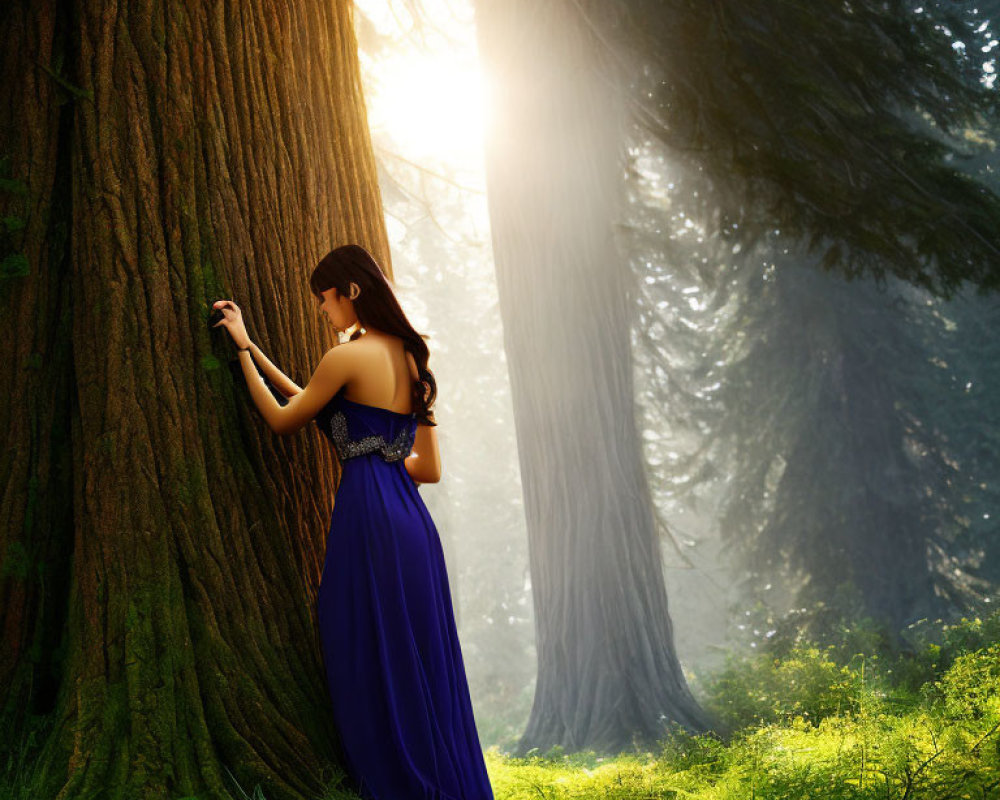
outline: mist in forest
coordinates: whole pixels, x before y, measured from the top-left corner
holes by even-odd
[[[369,116],[391,242],[398,293],[418,330],[428,332],[439,388],[442,457],[448,479],[421,492],[440,529],[451,577],[460,633],[484,745],[520,732],[531,704],[536,669],[530,581],[519,469],[485,202],[485,181],[479,125],[485,124],[484,100],[473,95],[488,90],[477,61],[472,3],[453,3],[436,10],[425,4],[426,17],[413,17],[382,2],[359,2],[356,21]],[[663,552],[678,649],[686,667],[717,664],[728,634],[729,606],[739,601],[719,557],[720,541],[706,512],[671,508],[669,492],[660,491],[658,505],[668,517]],[[665,458],[656,448],[667,441],[666,429],[653,417],[644,430],[651,470],[659,468]],[[656,414],[655,386],[637,370],[643,410]],[[538,320],[538,335],[558,335],[559,320]],[[572,305],[574,287],[567,284],[565,302]],[[586,419],[577,421],[585,437]]]
[[[629,294],[636,421],[642,436],[644,465],[660,532],[662,560],[677,653],[696,694],[698,675],[722,665],[726,652],[748,652],[775,635],[780,619],[839,602],[861,615],[881,612],[901,626],[941,616],[964,603],[988,602],[996,563],[984,542],[994,522],[987,508],[996,489],[983,481],[993,463],[957,456],[971,434],[960,422],[963,413],[983,414],[982,394],[993,374],[980,349],[996,313],[993,303],[965,295],[948,302],[894,278],[885,287],[868,278],[850,282],[822,271],[819,259],[772,230],[751,254],[704,230],[681,201],[695,178],[652,138],[637,128],[630,134],[626,232],[617,240],[631,270]],[[431,334],[432,367],[438,377],[444,481],[421,492],[441,531],[483,745],[510,740],[524,728],[534,693],[536,655],[523,495],[490,236],[481,136],[489,120],[489,84],[478,59],[472,2],[390,4],[363,0],[354,15],[398,292],[417,329]],[[560,319],[537,319],[536,336],[561,336]],[[571,315],[579,287],[565,283],[561,302]],[[586,413],[566,426],[588,436]],[[548,385],[542,362],[533,383]]]

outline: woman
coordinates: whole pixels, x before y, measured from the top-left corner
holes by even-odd
[[[438,533],[417,490],[417,484],[438,482],[441,470],[432,406],[437,384],[427,367],[428,347],[408,321],[376,261],[363,247],[347,244],[323,257],[310,277],[311,292],[337,332],[353,330],[350,340],[326,352],[305,388],[297,387],[250,342],[238,306],[225,299],[213,304],[225,314],[222,321],[240,350],[240,360],[254,403],[274,433],[291,434],[316,419],[333,444],[342,466],[326,546],[326,554],[317,602],[317,613],[329,690],[349,772],[364,797],[379,800],[493,800],[477,733],[454,618],[445,564]],[[258,376],[253,359],[288,402],[281,406]]]

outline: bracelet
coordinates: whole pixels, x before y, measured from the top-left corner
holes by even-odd
[[[246,352],[250,350],[250,349],[249,345],[247,348],[237,348],[238,352]]]

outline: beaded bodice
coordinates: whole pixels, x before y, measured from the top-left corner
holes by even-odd
[[[388,463],[404,459],[411,453],[416,429],[416,413],[407,414],[380,407],[359,403],[345,398],[342,390],[335,395],[317,418],[322,430],[331,440],[341,461],[375,453]]]

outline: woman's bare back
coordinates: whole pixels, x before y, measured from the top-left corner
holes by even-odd
[[[402,414],[412,413],[412,384],[419,376],[413,355],[404,349],[403,340],[393,335],[369,330],[359,338],[347,345],[356,348],[362,364],[358,374],[344,385],[344,397],[352,402],[384,408]]]

